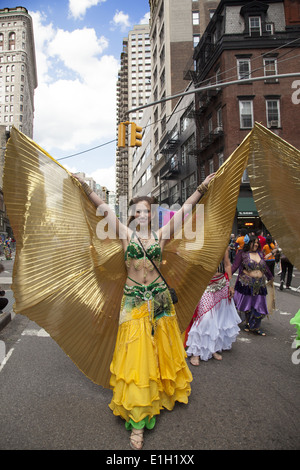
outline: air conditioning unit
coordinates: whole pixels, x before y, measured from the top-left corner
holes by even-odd
[[[223,127],[221,126],[217,127],[214,129],[214,134],[218,134],[222,132],[223,132]]]
[[[270,126],[268,127],[273,128],[277,128],[278,126],[278,120],[271,120],[270,122]]]

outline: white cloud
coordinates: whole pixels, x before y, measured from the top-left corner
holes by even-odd
[[[34,129],[35,139],[50,152],[54,148],[59,148],[66,151],[77,149],[83,142],[87,149],[92,142],[100,143],[101,139],[109,137],[115,132],[115,118],[116,82],[118,70],[118,62],[113,56],[101,55],[107,46],[107,40],[103,37],[98,38],[94,30],[90,28],[78,29],[72,32],[54,29],[51,24],[44,25],[45,20],[40,13],[31,13],[34,23],[34,30],[36,39],[36,50],[38,74],[38,87],[35,93],[35,112]]]
[[[111,167],[103,169],[99,169],[87,175],[90,176],[98,183],[102,186],[108,187],[107,188],[112,191],[115,191],[115,168],[116,167],[112,166]]]
[[[55,31],[51,23],[47,25],[43,25],[43,22],[46,21],[46,17],[40,12],[39,11],[35,12],[29,12],[33,20],[34,28],[35,51],[36,53],[37,68],[39,83],[43,82],[48,80],[48,69],[50,64],[46,54],[45,53],[45,47],[47,47],[48,42],[52,40],[55,35]]]
[[[95,6],[106,1],[107,0],[69,0],[69,15],[75,19],[83,19],[87,9],[93,6]]]
[[[119,65],[117,59],[110,55],[103,54],[108,45],[108,40],[104,36],[98,37],[94,29],[90,28],[77,29],[71,32],[60,29],[55,29],[52,24],[47,24],[46,18],[39,12],[29,12],[33,19],[35,40],[38,77],[38,86],[35,93],[34,140],[55,158],[58,153],[68,154],[98,145],[115,137],[116,115],[116,83]],[[105,185],[110,189],[115,186],[111,168],[107,178],[111,186],[96,179],[99,184]],[[106,168],[100,171],[109,172]],[[84,171],[84,167],[79,170]]]
[[[115,191],[115,168],[114,166],[110,166],[110,167],[102,169],[98,169],[92,172],[87,172],[85,173],[86,177],[91,177],[99,184],[106,187],[111,191]],[[83,170],[78,168],[74,166],[71,166],[67,163],[61,162],[66,169],[72,173],[78,173]]]
[[[148,14],[147,12],[141,20],[140,19],[140,24],[149,24],[150,18],[150,12],[148,12]]]
[[[112,23],[114,27],[120,27],[121,31],[124,31],[132,26],[129,20],[129,15],[124,13],[123,11],[117,11],[115,14],[111,23]]]

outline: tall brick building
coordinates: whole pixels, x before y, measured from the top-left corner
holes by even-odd
[[[239,83],[196,94],[197,152],[199,182],[209,173],[216,170],[237,147],[252,128],[255,121],[260,122],[297,148],[300,148],[299,119],[300,102],[292,98],[300,87],[296,77],[282,78],[267,78],[272,75],[299,72],[300,30],[300,11],[299,2],[292,0],[266,0],[256,1],[234,0],[221,0],[212,19],[194,52],[194,59],[196,63],[196,71],[193,75],[195,86],[203,86],[238,80]],[[246,226],[254,228],[260,227],[260,222],[252,197],[246,172],[243,178],[237,210],[236,229]],[[262,76],[266,79],[259,81],[243,81],[247,79]]]
[[[194,48],[198,43],[219,2],[210,0],[149,0],[150,12],[151,70],[151,101],[162,100],[167,97],[182,92],[189,85],[184,75],[187,63],[193,54]],[[143,124],[146,134],[143,138],[145,145],[134,152],[133,159],[133,195],[150,193],[158,198],[159,202],[167,204],[181,203],[181,184],[189,187],[183,191],[184,197],[196,188],[196,161],[194,157],[189,160],[186,156],[183,164],[181,157],[181,147],[185,143],[178,139],[179,131],[178,125],[174,124],[171,130],[169,119],[175,109],[178,117],[178,104],[180,100],[171,100],[163,102],[152,107],[149,113],[144,112],[145,118]],[[184,130],[186,130],[185,139],[193,140],[193,130],[188,134],[183,123]],[[174,139],[178,148],[173,148]],[[184,150],[187,154],[187,145]],[[189,103],[184,104],[189,108]]]

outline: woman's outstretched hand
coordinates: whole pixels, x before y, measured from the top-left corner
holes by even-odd
[[[208,187],[209,184],[215,176],[216,173],[211,173],[211,174],[207,176],[203,182],[204,185]]]
[[[72,176],[80,182],[81,184],[84,183],[84,180],[80,177],[77,175],[72,173]]]

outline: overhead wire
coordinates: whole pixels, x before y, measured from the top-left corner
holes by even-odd
[[[252,67],[253,62],[269,54],[273,54],[279,50],[292,44],[300,40],[300,37],[290,41],[269,51],[264,53],[260,56],[255,57],[249,59]],[[70,158],[92,151],[110,144],[117,141],[117,138],[116,138],[96,146],[82,151],[77,153],[73,154],[57,159],[59,161]],[[277,58],[277,64],[283,62],[297,58],[299,54],[293,56],[289,58],[284,59],[282,58],[293,51],[289,50],[282,55]],[[197,83],[195,87],[195,91],[202,85],[209,82],[211,80],[211,76],[210,78]],[[167,119],[174,114],[186,110],[190,105],[190,104],[185,107],[173,112],[168,116],[165,117]],[[236,71],[236,65],[226,70],[221,72],[219,76],[226,74],[232,70]],[[143,127],[145,129],[159,122],[164,118],[161,118]],[[251,70],[250,73],[252,73],[264,69],[264,65]],[[226,77],[226,81],[227,81],[236,76],[236,74]],[[224,83],[225,79],[219,81],[220,84]]]

